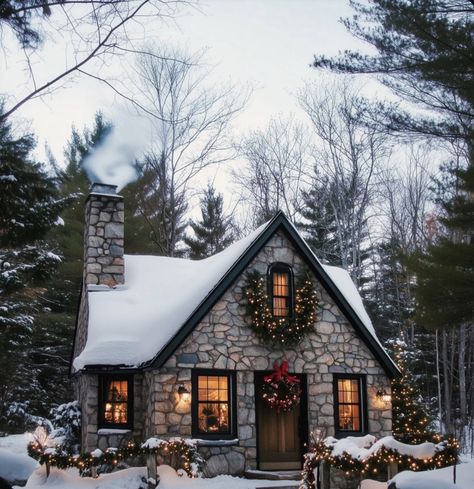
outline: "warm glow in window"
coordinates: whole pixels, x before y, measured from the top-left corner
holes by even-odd
[[[112,381],[108,381],[106,387],[106,394],[104,414],[105,423],[116,424],[126,424],[128,421],[128,380],[114,380]]]
[[[290,309],[290,277],[288,272],[278,271],[274,271],[272,275],[273,291],[272,290],[273,304],[273,315],[277,317],[285,317],[289,315]]]
[[[200,375],[198,378],[198,430],[202,433],[230,433],[230,393],[229,376],[210,376]]]
[[[361,431],[361,407],[360,384],[360,379],[337,379],[338,405],[339,429],[341,431]]]

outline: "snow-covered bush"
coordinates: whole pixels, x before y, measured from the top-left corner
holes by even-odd
[[[53,426],[50,420],[40,416],[34,415],[29,412],[29,401],[26,402],[11,402],[7,408],[6,417],[8,426],[22,429],[25,431],[33,432],[39,426],[44,427],[49,434],[53,430]]]
[[[52,425],[54,429],[50,436],[57,441],[61,450],[67,453],[73,453],[79,442],[81,422],[81,413],[78,401],[73,401],[68,403],[63,404],[51,409],[50,413]]]

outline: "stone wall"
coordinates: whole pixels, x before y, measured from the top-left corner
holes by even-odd
[[[143,402],[144,398],[142,393],[143,389],[143,376],[139,374],[134,375],[134,384],[133,388],[134,394],[134,410],[133,414],[134,418],[133,430],[122,430],[106,429],[100,430],[98,425],[99,419],[99,376],[96,374],[89,374],[81,372],[75,378],[76,397],[80,403],[82,419],[81,422],[81,447],[82,451],[91,451],[99,447],[103,451],[110,447],[119,448],[131,439],[142,443],[144,434],[144,415],[145,411]]]
[[[124,282],[124,208],[123,197],[116,194],[114,186],[94,184],[91,192],[86,202],[84,265],[84,284],[115,286]]]
[[[306,373],[308,385],[308,410],[309,432],[316,428],[325,427],[329,436],[334,434],[333,373],[366,373],[368,397],[369,432],[377,436],[385,436],[391,434],[391,407],[379,404],[374,395],[380,387],[390,391],[390,383],[382,368],[342,314],[337,306],[320,285],[316,283],[316,291],[320,307],[315,332],[309,335],[298,345],[289,349],[279,350],[265,344],[253,335],[246,319],[243,292],[246,281],[242,274],[165,364],[163,368],[145,373],[144,392],[147,411],[145,422],[145,436],[191,436],[191,405],[178,400],[177,386],[182,383],[191,391],[191,368],[202,368],[237,370],[238,445],[227,447],[225,453],[213,453],[210,448],[203,454],[208,460],[208,467],[216,467],[226,458],[227,467],[231,466],[228,453],[242,454],[245,458],[245,469],[256,468],[257,459],[255,413],[254,370],[271,370],[274,361],[285,358],[289,363],[290,372]],[[276,262],[288,263],[293,267],[296,277],[304,265],[284,235],[275,235],[253,261],[249,268],[266,274],[269,264]],[[242,467],[238,466],[233,472],[238,474]]]

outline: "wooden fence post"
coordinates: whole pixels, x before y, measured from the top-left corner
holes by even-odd
[[[387,476],[388,480],[392,479],[398,472],[398,463],[396,462],[391,462],[388,464],[387,471]]]
[[[321,489],[330,489],[330,466],[327,462],[323,460],[320,464],[320,475],[319,473],[321,484]]]
[[[157,454],[150,454],[146,457],[147,471],[147,477],[148,489],[154,489],[158,486],[157,463]]]

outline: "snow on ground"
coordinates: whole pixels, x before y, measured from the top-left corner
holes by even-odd
[[[144,479],[147,475],[146,467],[131,468],[103,475],[98,478],[80,478],[77,469],[60,470],[52,468],[48,480],[45,475],[45,467],[40,467],[33,473],[25,487],[27,489],[137,489],[146,486]],[[296,481],[284,481],[250,480],[224,475],[209,479],[191,479],[186,476],[179,477],[173,468],[166,466],[159,466],[158,471],[160,478],[159,489],[180,489],[184,488],[195,489],[256,489],[260,487],[297,485]],[[19,487],[14,485],[14,489],[22,489]]]
[[[453,484],[453,466],[435,470],[420,472],[403,471],[395,476],[391,481],[396,482],[397,489],[474,489],[474,460],[467,463],[462,463],[456,466],[457,476],[456,485]]]
[[[38,463],[27,455],[27,445],[30,439],[25,433],[18,435],[12,435],[4,437],[0,437],[0,478],[11,481],[27,480],[34,470],[38,467]]]

